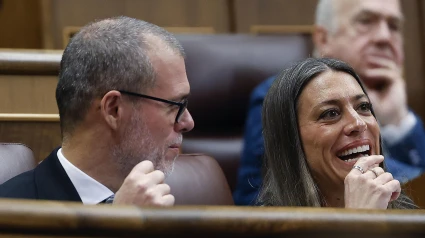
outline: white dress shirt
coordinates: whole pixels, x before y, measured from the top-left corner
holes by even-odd
[[[57,156],[62,166],[73,184],[79,195],[84,205],[92,205],[97,204],[114,194],[111,190],[88,175],[86,174],[71,163],[65,158],[61,151],[63,149],[58,149]]]
[[[391,146],[399,142],[410,132],[417,122],[417,121],[414,115],[410,110],[408,114],[400,123],[400,125],[388,125],[381,127],[381,133],[382,137],[384,137],[389,146]]]

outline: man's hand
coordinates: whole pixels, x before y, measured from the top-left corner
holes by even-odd
[[[175,200],[174,196],[170,194],[170,187],[164,183],[165,176],[163,172],[158,170],[154,170],[154,166],[151,161],[146,160],[136,165],[124,181],[122,185],[115,195],[113,204],[129,204],[141,206],[170,206],[174,205]]]
[[[402,70],[393,61],[383,58],[373,57],[369,61],[377,67],[366,71],[362,79],[364,82],[378,120],[382,126],[389,125],[389,124],[398,125],[408,113],[406,94],[405,83],[402,77]]]

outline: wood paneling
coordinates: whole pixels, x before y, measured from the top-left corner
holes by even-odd
[[[0,113],[58,113],[55,97],[55,92],[58,78],[55,76],[31,76],[9,75],[0,75]]]
[[[44,50],[10,49],[0,49],[0,75],[50,75],[57,76],[59,72],[59,64],[62,57],[62,51],[54,50]]]
[[[112,206],[108,205],[86,206],[81,204],[49,201],[31,201],[3,199],[0,203],[0,228],[2,234],[26,237],[38,236],[59,237],[218,237],[298,237],[325,237],[364,238],[425,237],[425,210],[405,211],[359,210],[316,208],[248,207],[204,206],[187,206],[163,208],[127,206]]]
[[[298,33],[311,35],[312,34],[314,30],[314,26],[312,25],[252,25],[250,28],[250,33],[257,35],[263,35],[270,34],[274,35],[279,34],[285,35],[286,34],[298,34]]]
[[[42,48],[41,33],[40,8],[38,0],[2,0],[0,6],[0,48]]]
[[[317,0],[299,0],[295,1],[291,0],[235,0],[234,2],[235,6],[236,32],[241,33],[249,33],[252,25],[312,25],[314,22],[314,17],[315,7],[317,3]]]
[[[406,81],[408,101],[409,106],[424,120],[425,118],[425,109],[424,105],[425,97],[425,54],[420,53],[425,51],[425,42],[423,39],[423,32],[421,28],[424,21],[423,15],[424,13],[420,8],[420,2],[424,0],[418,0],[416,1],[401,1],[404,14],[406,20],[404,33],[405,65],[404,72],[406,77]]]
[[[37,161],[41,161],[50,154],[53,149],[61,145],[61,137],[59,119],[47,121],[38,119],[30,121],[26,120],[17,120],[15,119],[5,120],[2,114],[0,117],[0,139],[1,142],[18,143],[22,143],[26,145],[33,150],[35,157]]]
[[[62,51],[42,50],[20,50],[4,49],[0,51],[0,113],[58,113],[55,96],[55,92],[58,79],[59,62],[60,62]]]
[[[226,0],[158,0],[126,0],[125,8],[128,16],[142,19],[164,27],[180,27],[184,26],[191,27],[210,27],[214,28],[215,32],[220,33],[229,32],[228,4]]]
[[[422,50],[423,66],[422,68],[425,72],[425,1],[421,0],[416,0],[418,1],[420,16],[419,23],[421,27],[420,30],[422,33],[421,41],[422,43]],[[425,82],[425,76],[424,74],[422,80],[424,80]]]
[[[227,0],[216,0],[212,1],[208,0],[75,0],[71,1],[65,0],[42,0],[43,5],[43,15],[50,16],[43,19],[43,26],[45,27],[44,42],[45,47],[59,49],[64,48],[65,37],[70,36],[65,31],[71,27],[75,29],[97,19],[123,15],[140,19],[156,24],[163,27],[180,27],[176,29],[181,33],[181,29],[186,29],[190,32],[198,31],[200,33],[204,33],[206,28],[211,28],[212,32],[221,33],[229,31],[229,10]]]

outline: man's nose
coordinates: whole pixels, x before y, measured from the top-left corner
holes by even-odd
[[[381,20],[376,27],[375,31],[374,32],[374,40],[378,42],[389,41],[391,38],[391,30],[389,26],[387,21],[383,20]]]
[[[176,131],[181,133],[191,131],[194,127],[194,121],[188,109],[185,109],[185,110],[181,116],[179,122],[175,123],[175,129]]]

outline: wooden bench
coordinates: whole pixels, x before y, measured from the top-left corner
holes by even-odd
[[[352,238],[403,237],[425,237],[425,210],[394,210],[390,211],[306,208],[248,207],[188,206],[164,208],[101,205],[93,206],[86,206],[74,203],[63,203],[46,201],[0,200],[0,237],[141,237],[287,237],[337,237]]]

